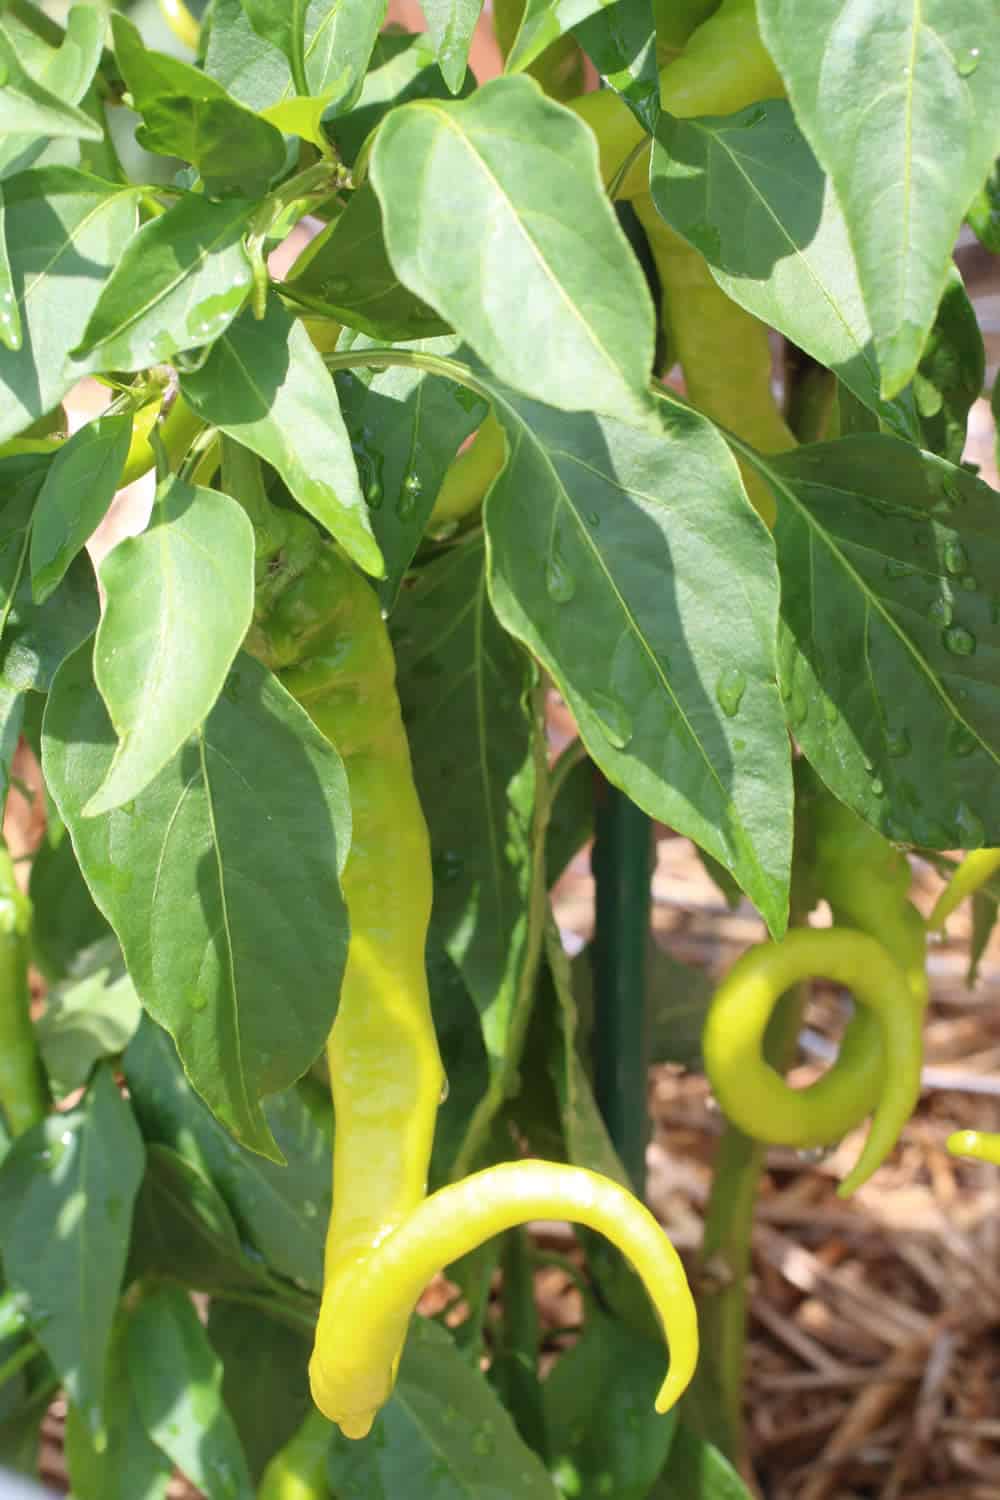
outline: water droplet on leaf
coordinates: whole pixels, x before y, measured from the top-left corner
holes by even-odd
[[[739,667],[731,664],[720,673],[716,683],[716,698],[726,717],[733,718],[738,714],[747,685],[745,675]]]
[[[574,597],[576,589],[576,579],[557,552],[553,552],[546,563],[545,576],[546,591],[553,601],[560,604],[568,603]]]
[[[960,541],[952,540],[946,544],[943,553],[944,566],[951,575],[958,575],[964,573],[968,567],[968,557],[964,546]]]
[[[942,640],[945,647],[951,654],[964,657],[971,656],[976,650],[976,638],[971,632],[960,626],[952,626],[943,632]]]
[[[981,48],[973,47],[959,55],[956,64],[959,75],[964,78],[970,77],[978,67],[981,55]]]
[[[597,718],[605,736],[614,748],[624,749],[632,739],[633,727],[631,715],[623,704],[609,695],[594,691],[590,696],[592,710]]]
[[[952,624],[953,616],[953,607],[950,600],[940,597],[933,601],[928,610],[929,617],[933,623],[941,627],[946,627]]]

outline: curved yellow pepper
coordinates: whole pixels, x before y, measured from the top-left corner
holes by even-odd
[[[323,1300],[310,1371],[316,1405],[350,1437],[363,1437],[392,1389],[410,1315],[430,1275],[501,1229],[538,1217],[565,1216],[603,1231],[624,1250],[644,1277],[664,1324],[671,1320],[673,1364],[657,1404],[675,1400],[693,1372],[697,1346],[694,1306],[676,1252],[652,1216],[620,1186],[580,1169],[529,1161],[498,1166],[425,1198],[427,1172],[443,1076],[430,1010],[423,954],[432,898],[430,851],[395,688],[395,662],[377,596],[367,581],[329,544],[316,542],[313,525],[292,513],[275,513],[272,557],[263,557],[256,624],[247,644],[271,668],[341,754],[347,774],[353,815],[352,845],[342,879],[352,932],[339,1006],[328,1045],[335,1118],[332,1212],[326,1246]]]
[[[859,1097],[858,1043],[848,1032],[836,1063],[811,1088],[795,1091],[763,1057],[762,1042],[771,1013],[781,994],[810,975],[822,975],[848,987],[858,1001],[877,1017],[884,1061],[884,1078],[868,1137],[859,1160],[837,1191],[847,1197],[872,1175],[894,1145],[919,1096],[922,1054],[921,1009],[913,1005],[907,975],[881,944],[869,935],[847,929],[801,929],[790,932],[781,942],[752,948],[735,963],[713,996],[703,1032],[703,1053],[707,1072],[723,1111],[747,1135],[774,1144],[809,1147],[831,1144],[841,1138],[867,1110],[870,1100]]]
[[[947,1150],[954,1155],[971,1157],[992,1164],[1000,1165],[1000,1134],[979,1131],[972,1129],[965,1129],[951,1134],[946,1143]]]
[[[434,1274],[494,1235],[533,1219],[564,1218],[601,1232],[623,1251],[644,1281],[670,1345],[671,1363],[654,1405],[665,1413],[684,1392],[697,1363],[698,1339],[695,1307],[679,1257],[657,1221],[629,1192],[611,1180],[583,1169],[534,1160],[499,1164],[439,1190],[413,1211],[402,1226],[351,1271],[326,1286],[310,1374],[316,1404],[351,1437],[364,1437],[393,1387],[396,1358],[418,1297]]]

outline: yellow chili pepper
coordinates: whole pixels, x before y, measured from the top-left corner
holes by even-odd
[[[200,25],[182,0],[158,0],[160,11],[169,28],[180,42],[194,52],[198,51],[200,39]]]
[[[967,854],[936,901],[927,923],[929,930],[943,931],[947,919],[967,896],[972,894],[990,878],[1000,867],[1000,848],[983,848]]]
[[[971,1157],[992,1164],[1000,1165],[1000,1134],[979,1131],[972,1129],[965,1129],[951,1134],[946,1142],[947,1150],[954,1155]]]
[[[922,1053],[921,1012],[912,1002],[907,975],[873,937],[847,929],[790,931],[781,942],[753,947],[736,962],[714,995],[705,1024],[702,1043],[706,1070],[724,1113],[749,1136],[774,1144],[811,1147],[833,1144],[858,1122],[860,1075],[848,1036],[835,1064],[810,1089],[794,1090],[764,1058],[761,1050],[765,1030],[776,1001],[783,992],[810,975],[822,975],[848,987],[857,1001],[877,1016],[885,1065],[883,1089],[875,1105],[870,1132],[858,1162],[837,1191],[847,1197],[872,1175],[894,1145],[919,1096]],[[868,1104],[861,1100],[862,1116]]]
[[[506,457],[506,441],[501,425],[491,409],[469,444],[452,462],[446,472],[427,527],[431,533],[453,527],[467,516],[476,511],[493,481],[503,468]]]
[[[364,1437],[393,1387],[397,1357],[416,1301],[432,1275],[496,1234],[533,1219],[565,1218],[601,1232],[625,1253],[644,1282],[670,1345],[671,1365],[654,1404],[663,1413],[677,1401],[692,1377],[697,1360],[698,1338],[695,1307],[679,1257],[657,1221],[629,1192],[611,1180],[583,1169],[538,1161],[520,1161],[497,1165],[439,1190],[413,1211],[403,1224],[356,1267],[327,1284],[309,1376],[317,1405],[351,1437]]]

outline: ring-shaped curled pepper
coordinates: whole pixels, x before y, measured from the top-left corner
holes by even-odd
[[[980,1131],[971,1128],[951,1133],[946,1143],[947,1150],[954,1155],[971,1157],[984,1162],[1000,1165],[1000,1134]]]
[[[430,852],[397,697],[392,649],[374,590],[331,544],[316,544],[312,524],[285,514],[275,517],[274,554],[263,558],[256,624],[247,644],[277,675],[343,757],[352,805],[352,843],[342,880],[352,930],[340,1001],[328,1046],[335,1119],[332,1211],[326,1246],[323,1299],[310,1373],[315,1404],[350,1437],[362,1437],[391,1393],[411,1312],[432,1273],[502,1230],[538,1217],[565,1217],[602,1231],[626,1253],[642,1276],[671,1340],[672,1366],[656,1403],[662,1411],[678,1397],[692,1375],[698,1348],[694,1305],[677,1253],[648,1211],[620,1186],[585,1170],[540,1162],[503,1164],[424,1198],[434,1124],[443,1078],[427,993],[424,952],[432,892]]]
[[[655,1218],[632,1194],[612,1180],[580,1168],[533,1160],[499,1164],[436,1191],[411,1213],[405,1222],[354,1268],[330,1282],[325,1290],[310,1376],[316,1404],[351,1437],[363,1437],[393,1388],[396,1356],[418,1298],[435,1273],[499,1233],[534,1219],[562,1218],[598,1230],[624,1252],[644,1282],[670,1345],[670,1367],[654,1403],[658,1412],[667,1412],[687,1387],[697,1362],[698,1336],[695,1306],[679,1256]]]
[[[1000,848],[983,848],[967,854],[938,898],[927,922],[928,928],[933,931],[942,931],[948,918],[963,900],[981,887],[1000,867]]]
[[[922,1051],[922,1011],[913,1005],[906,973],[873,937],[846,929],[801,929],[790,932],[781,942],[753,947],[736,962],[712,997],[702,1041],[706,1070],[724,1114],[748,1135],[771,1144],[808,1148],[832,1144],[846,1134],[866,1111],[868,1100],[859,1098],[859,1043],[868,1039],[847,1033],[836,1061],[822,1078],[805,1090],[794,1090],[763,1057],[762,1046],[767,1023],[780,995],[807,977],[821,975],[845,986],[878,1020],[884,1063],[883,1084],[863,1152],[837,1191],[847,1197],[868,1179],[892,1149],[919,1096]]]

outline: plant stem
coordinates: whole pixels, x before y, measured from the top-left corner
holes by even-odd
[[[11,1135],[17,1137],[44,1119],[48,1111],[49,1098],[30,1013],[30,993],[27,974],[30,905],[16,883],[12,860],[5,844],[0,843],[0,1039],[0,1101]]]

